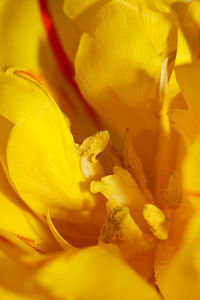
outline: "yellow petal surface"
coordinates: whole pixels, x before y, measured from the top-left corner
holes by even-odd
[[[125,1],[113,1],[104,6],[98,15],[96,21],[92,36],[86,33],[82,37],[76,59],[76,75],[77,81],[83,93],[90,102],[95,98],[96,104],[104,97],[104,101],[108,102],[115,95],[123,102],[135,107],[142,106],[146,107],[151,106],[154,98],[160,76],[162,61],[165,57],[175,52],[176,38],[169,36],[170,29],[176,31],[176,19],[167,6],[155,3],[141,1],[141,5],[135,1],[132,6]],[[163,44],[166,38],[170,38],[169,49],[164,48]],[[155,30],[157,27],[162,28],[162,33]],[[156,40],[155,45],[152,45],[152,39]],[[144,16],[140,16],[140,7]],[[95,76],[100,73],[102,76]],[[102,106],[96,108],[99,110]],[[87,74],[87,76],[82,75]]]
[[[176,57],[176,65],[182,65],[188,63],[190,63],[195,60],[199,59],[200,47],[200,41],[199,32],[200,26],[199,19],[200,9],[200,5],[199,1],[191,0],[193,1],[179,1],[172,4],[172,6],[175,10],[179,16],[179,22],[180,26],[178,34],[177,56]]]
[[[81,1],[83,2],[77,1],[65,0],[63,8],[65,12],[69,17],[73,19],[75,18],[82,13],[88,8],[93,5],[100,0],[91,0]]]
[[[199,180],[198,181],[199,173],[198,167],[199,155],[199,151],[200,145],[199,132],[200,128],[199,124],[200,112],[200,104],[198,96],[200,90],[199,86],[200,82],[199,78],[200,62],[198,61],[191,64],[183,66],[176,67],[176,75],[182,91],[187,103],[189,111],[185,111],[179,127],[182,126],[184,129],[184,122],[187,123],[188,128],[186,132],[188,132],[187,137],[189,141],[188,146],[189,146],[183,169],[184,175],[183,179],[184,181],[184,187],[191,197],[191,198],[198,206]]]
[[[0,229],[0,243],[1,251],[14,260],[19,262],[25,264],[29,261],[29,262],[32,261],[32,263],[42,258],[42,256],[39,252],[40,250],[36,248],[34,248],[34,244],[30,245],[29,243],[27,246],[27,241],[26,239],[22,240],[10,233],[2,229]]]
[[[49,47],[46,41],[45,33],[43,28],[37,1],[31,1],[23,0],[18,4],[8,0],[2,0],[0,6],[0,16],[1,20],[0,31],[1,54],[0,63],[0,67],[1,71],[10,66],[24,68],[37,72],[48,62],[51,71],[52,69],[52,63],[53,57]],[[28,32],[30,33],[29,35],[25,34]],[[41,62],[41,58],[45,59]],[[23,12],[26,11],[26,14]]]
[[[73,53],[72,59],[74,63],[74,61],[79,42],[82,34],[86,31],[86,32],[90,32],[95,21],[97,15],[99,11],[106,3],[110,2],[110,0],[92,0],[76,1],[76,5],[73,0],[67,0],[63,2],[65,3],[61,3],[63,10],[66,19],[70,20],[70,24],[72,28],[76,29],[77,34],[77,38],[76,40],[73,34],[72,39],[76,41],[77,42],[75,51]],[[68,43],[64,34],[62,38],[63,46],[64,44],[67,54],[69,51],[69,46],[71,42]],[[47,0],[52,3],[56,1],[51,0]],[[59,28],[59,32],[61,33],[61,31]],[[66,34],[66,30],[64,29],[65,32]],[[68,39],[70,39],[69,36]]]
[[[27,204],[34,210],[43,215],[47,214],[47,209],[54,208],[64,209],[68,208],[73,209],[78,209],[89,208],[93,202],[93,198],[89,192],[83,192],[80,184],[84,185],[84,178],[81,172],[79,159],[70,130],[61,112],[55,103],[42,88],[28,78],[24,78],[15,73],[8,72],[0,78],[1,92],[2,94],[0,104],[0,115],[10,121],[14,125],[9,134],[6,151],[7,155],[6,160],[8,171],[13,184],[18,193]]]
[[[200,64],[199,59],[198,61],[185,65],[176,67],[175,69],[176,77],[182,93],[184,97],[187,104],[187,108],[183,110],[172,110],[171,115],[172,120],[174,123],[174,127],[180,132],[186,143],[188,145],[194,140],[195,136],[197,136],[200,129],[199,123],[200,113],[200,104],[198,96],[200,88],[199,87],[200,82],[199,78]]]
[[[19,4],[15,3],[11,0],[2,0],[0,6],[0,17],[1,21],[0,28],[0,42],[1,46],[0,71],[5,71],[8,67],[12,67],[26,70],[31,73],[49,87],[54,95],[55,99],[65,113],[66,112],[73,124],[72,129],[75,136],[81,141],[85,137],[94,133],[97,129],[95,124],[81,102],[80,97],[72,89],[67,78],[63,75],[58,63],[59,49],[53,49],[49,39],[54,29],[55,35],[63,50],[72,60],[78,45],[80,34],[76,27],[66,16],[62,10],[63,1],[34,1],[22,0]],[[46,4],[47,12],[41,7],[41,3]],[[43,23],[43,18],[46,20],[46,29]],[[79,126],[83,121],[86,126]],[[41,12],[43,9],[43,16]],[[63,40],[67,42],[62,43]]]
[[[176,76],[178,82],[180,86],[181,90],[189,108],[191,109],[194,115],[198,118],[199,118],[200,114],[200,104],[198,100],[199,99],[198,97],[200,80],[198,75],[200,70],[200,61],[198,61],[191,64],[186,65],[177,67],[175,68]]]
[[[1,299],[10,300],[34,300],[36,299],[41,300],[46,299],[51,300],[55,300],[47,292],[42,290],[41,288],[36,286],[32,278],[33,269],[14,261],[1,252],[0,255],[0,266],[1,264],[0,273],[0,293]]]
[[[35,276],[38,283],[52,293],[56,297],[61,298],[91,300],[113,300],[129,299],[134,300],[156,300],[160,298],[155,289],[148,284],[127,265],[122,259],[118,252],[116,247],[108,245],[110,246],[97,246],[88,248],[80,251],[62,255],[42,268]]]
[[[191,221],[187,229],[186,234],[179,250],[172,260],[167,266],[163,264],[163,271],[157,277],[157,283],[163,295],[165,300],[184,300],[191,299],[198,300],[200,291],[200,266],[199,251],[200,247],[199,240],[199,230],[200,222],[199,215],[196,215]]]
[[[199,130],[199,124],[197,119],[190,109],[186,110],[175,109],[171,111],[169,115],[172,122],[173,126],[178,133],[180,134],[184,141],[186,145],[190,145],[191,141],[193,141],[197,135]]]
[[[56,229],[51,219],[50,212],[51,211],[48,211],[47,216],[47,222],[50,229],[52,233],[52,234],[59,244],[63,249],[67,249],[71,247],[71,246],[59,233]]]
[[[188,196],[192,201],[192,202],[195,206],[199,208],[200,203],[199,199],[200,195],[200,186],[199,171],[199,167],[198,169],[200,159],[199,155],[200,151],[200,137],[198,134],[198,137],[193,143],[190,147],[184,161],[183,170],[183,183]]]
[[[58,248],[49,231],[46,225],[33,214],[19,198],[12,188],[9,184],[1,166],[0,167],[0,229],[4,230],[13,235],[30,246],[39,250],[43,252],[49,252]]]

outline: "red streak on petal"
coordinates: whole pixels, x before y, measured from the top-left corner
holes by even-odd
[[[0,236],[0,240],[1,240],[7,243],[8,244],[13,245],[13,243],[9,240],[3,236]]]
[[[25,237],[21,236],[17,234],[14,234],[15,236],[24,242],[32,248],[38,252],[42,254],[44,254],[44,252],[31,244],[35,244],[35,240]]]
[[[26,76],[27,77],[31,77],[29,78],[39,83],[40,85],[41,83],[38,78],[39,77],[37,77],[32,73],[30,73],[26,71],[18,70],[20,71],[16,71],[14,72],[18,75]]]
[[[41,250],[29,244],[31,242],[32,244],[32,242],[34,243],[35,241],[31,239],[17,235],[18,234],[12,234],[15,236],[26,243],[27,244],[32,248],[38,252],[39,253],[43,254],[45,253]],[[9,240],[3,236],[0,235],[0,240],[2,240],[2,241],[7,243],[8,244],[13,246],[16,247],[16,245],[14,244]]]
[[[200,192],[198,192],[186,191],[187,195],[193,197],[198,197],[196,198],[200,197]]]
[[[27,77],[30,78],[30,79],[35,81],[42,87],[44,86],[45,80],[43,80],[43,84],[39,79],[38,76],[37,76],[34,74],[26,71],[18,70],[20,71],[15,71],[15,74],[22,76],[24,79],[24,77],[27,78]],[[62,98],[69,98],[66,95],[65,91],[61,89],[60,90],[60,94]],[[68,103],[70,107],[73,111],[76,111],[75,107],[72,102],[68,102]],[[47,84],[47,88],[49,89],[49,87]]]
[[[86,101],[81,94],[79,89],[75,81],[74,80],[74,70],[73,66],[66,55],[58,36],[51,16],[48,8],[47,1],[45,0],[37,0],[39,1],[40,11],[42,18],[43,24],[46,31],[49,42],[58,64],[61,71],[64,76],[76,93],[81,101],[85,109],[99,130],[103,128],[95,112],[94,111]]]
[[[18,234],[14,234],[16,237],[23,241],[27,243],[34,243],[36,242],[32,239],[27,238],[19,235]]]
[[[31,247],[32,248],[38,252],[38,253],[42,254],[46,253],[41,250],[35,247],[30,245]]]

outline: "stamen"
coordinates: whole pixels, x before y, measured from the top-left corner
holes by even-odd
[[[81,165],[81,169],[84,176],[89,182],[92,180],[101,180],[99,179],[105,175],[105,174],[104,170],[100,162],[97,159],[95,162],[91,162],[89,158],[87,157],[81,157],[80,163]]]
[[[96,156],[104,150],[108,143],[110,138],[108,131],[104,130],[105,131],[100,131],[96,133],[96,134],[89,137],[84,140],[79,149],[80,155],[86,157],[90,157],[92,162],[96,162]]]
[[[125,136],[124,149],[123,155],[124,159],[124,163],[125,167],[130,173],[136,181],[141,189],[143,189],[146,187],[147,181],[146,183],[146,178],[144,174],[143,169],[142,163],[140,159],[137,154],[133,145],[132,137],[131,133],[129,129],[127,129],[126,132]]]
[[[177,209],[180,205],[182,200],[183,194],[183,190],[181,180],[179,175],[177,171],[174,171],[170,176],[168,180],[168,182],[165,189],[163,193],[163,200],[166,205],[171,209]]]
[[[106,154],[109,158],[113,165],[116,165],[122,167],[123,165],[123,158],[121,154],[113,145],[111,140],[110,140],[107,147],[106,148]]]
[[[107,204],[107,209],[108,215],[105,223],[101,231],[99,239],[99,242],[106,243],[116,243],[120,241],[128,241],[137,240],[141,239],[142,235],[142,232],[131,217],[128,209],[129,208],[120,206],[117,202],[113,200],[114,201],[108,201]]]
[[[147,222],[149,225],[151,230],[155,237],[161,240],[166,240],[168,237],[168,229],[169,221],[162,211],[159,208],[152,204],[147,204],[144,206],[144,210],[143,212],[144,218]]]
[[[123,155],[125,168],[128,170],[133,177],[137,183],[139,188],[143,193],[146,197],[146,198],[150,203],[154,203],[153,197],[147,187],[147,181],[143,170],[143,166],[141,161],[136,152],[133,144],[132,135],[129,129],[128,128],[125,135],[124,150]]]
[[[91,193],[96,193],[100,192],[109,200],[115,200],[118,204],[129,208],[131,215],[136,223],[143,229],[147,227],[146,223],[143,216],[143,210],[144,206],[147,202],[147,201],[143,193],[139,189],[137,184],[128,171],[116,165],[113,169],[113,175],[109,175],[104,177],[102,177],[100,181],[95,181],[91,182],[90,189]]]
[[[90,189],[91,193],[96,193],[100,192],[101,193],[109,200],[113,200],[118,201],[118,204],[121,204],[125,206],[133,206],[135,211],[136,207],[140,208],[144,206],[147,202],[143,194],[138,188],[137,184],[128,171],[116,165],[113,169],[113,175],[109,175],[104,177],[102,177],[100,181],[95,181],[91,182]]]

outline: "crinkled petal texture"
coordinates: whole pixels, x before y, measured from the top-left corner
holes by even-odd
[[[171,55],[175,55],[176,45],[176,36],[177,24],[175,15],[170,10],[167,6],[158,1],[140,1],[112,1],[102,8],[96,18],[91,35],[86,33],[82,36],[76,58],[76,79],[83,93],[91,104],[95,105],[102,112],[101,108],[109,105],[111,100],[124,103],[134,107],[146,108],[159,105],[155,98],[158,92],[158,83],[160,78],[161,68],[164,59]],[[110,116],[111,111],[108,110]]]
[[[3,140],[1,154],[8,177],[19,195],[33,210],[42,215],[46,215],[48,209],[56,208],[61,210],[65,209],[78,210],[89,208],[93,205],[93,197],[87,190],[87,185],[81,172],[79,157],[67,122],[63,115],[53,100],[49,97],[47,93],[37,82],[33,80],[24,72],[10,70],[0,77],[0,83],[1,96],[0,105],[0,111],[1,121],[4,125]]]
[[[176,51],[177,21],[174,12],[166,5],[158,1],[117,1],[113,0],[103,6],[96,15],[89,32],[86,32],[82,35],[75,60],[75,71],[76,79],[81,91],[91,106],[93,106],[112,129],[120,138],[124,136],[125,128],[132,128],[134,133],[134,140],[136,148],[144,164],[144,168],[147,174],[148,179],[152,177],[152,168],[154,164],[152,160],[156,151],[157,125],[159,121],[156,115],[161,107],[161,96],[163,87],[160,83],[161,74],[163,75],[171,72],[171,64]],[[163,64],[167,59],[169,62],[164,69]],[[148,153],[146,150],[148,144]]]
[[[155,289],[146,282],[127,265],[122,259],[118,252],[116,246],[112,245],[106,246],[97,246],[78,251],[73,250],[54,259],[39,270],[35,275],[36,281],[52,295],[61,299],[72,299],[95,300],[119,300],[123,299],[128,300],[159,300],[160,298]]]

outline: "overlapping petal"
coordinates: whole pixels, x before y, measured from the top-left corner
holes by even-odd
[[[91,35],[86,33],[82,36],[76,58],[76,79],[83,93],[90,102],[95,101],[95,105],[99,111],[104,103],[99,107],[101,101],[107,101],[107,106],[112,99],[115,103],[117,97],[119,101],[134,107],[141,107],[145,108],[159,105],[158,103],[154,103],[160,77],[161,67],[164,59],[169,56],[175,54],[176,46],[176,17],[167,6],[156,1],[151,4],[150,2],[132,3],[113,1],[103,7],[97,16],[93,26]],[[162,29],[162,33],[155,30],[156,26]],[[97,77],[97,74],[102,76]],[[140,9],[143,14],[140,13]]]
[[[92,196],[87,190],[87,185],[81,171],[79,158],[68,124],[54,101],[49,96],[46,91],[27,75],[23,73],[10,71],[6,73],[0,78],[1,90],[0,115],[10,126],[5,144],[6,149],[2,149],[2,155],[8,174],[13,186],[21,197],[33,210],[42,215],[46,215],[48,209],[53,208],[79,210],[88,208],[94,204]]]
[[[99,113],[117,135],[123,138],[126,128],[132,128],[134,133],[134,140],[136,149],[142,159],[147,176],[151,185],[154,162],[150,161],[156,151],[157,141],[157,128],[159,121],[157,115],[162,105],[162,95],[164,87],[161,78],[170,75],[171,69],[175,55],[176,48],[177,22],[175,15],[168,6],[156,1],[151,2],[123,1],[111,1],[100,9],[93,22],[93,25],[90,30],[82,35],[76,57],[75,62],[76,80],[83,94],[87,100]],[[122,143],[118,138],[118,145]],[[148,154],[146,148],[148,144]]]
[[[93,300],[110,299],[121,300],[122,298],[126,300],[130,299],[145,300],[158,300],[160,298],[155,289],[146,282],[129,267],[122,259],[116,247],[111,245],[106,246],[97,246],[88,248],[78,252],[73,250],[56,258],[44,266],[35,274],[36,282],[37,282],[54,296],[61,298],[72,298],[76,299],[80,298],[84,300]]]
[[[199,163],[200,139],[199,134],[198,136],[193,143],[189,149],[184,161],[183,170],[184,178],[184,183],[187,194],[192,202],[194,206],[194,207],[199,209],[200,205],[199,207],[200,201],[199,203],[200,192],[199,171],[199,167],[198,169]]]
[[[14,236],[23,242],[36,249],[42,252],[49,252],[58,249],[58,247],[52,237],[49,230],[42,221],[37,218],[19,198],[10,185],[0,165],[0,201],[1,205],[0,214],[0,234],[2,238],[1,243],[5,240],[5,236],[6,232]],[[13,251],[16,252],[15,248]],[[1,247],[2,250],[2,244]]]
[[[199,219],[199,215],[195,215],[192,219],[187,229],[186,234],[180,249],[177,253],[174,258],[171,262],[164,270],[158,278],[158,285],[165,299],[178,299],[176,300],[183,299],[185,300],[190,298],[194,299],[198,299],[200,290],[199,279],[199,225],[200,227]]]
[[[80,96],[71,85],[70,81],[73,81],[73,67],[70,62],[77,48],[80,36],[80,32],[69,19],[65,15],[62,9],[62,1],[56,1],[36,0],[30,1],[24,0],[17,4],[12,1],[6,0],[2,0],[0,6],[0,16],[1,20],[0,29],[0,42],[1,46],[0,71],[4,71],[11,66],[18,69],[24,69],[33,74],[49,88],[55,99],[62,109],[70,118],[73,124],[72,130],[79,142],[87,136],[95,132],[97,127],[88,110],[85,106]],[[66,44],[63,41],[64,37],[67,39]],[[80,126],[82,120],[85,126]],[[66,70],[63,72],[62,64]],[[70,78],[65,76],[68,72]],[[62,51],[61,59],[59,56]]]
[[[0,7],[2,54],[0,61],[0,71],[12,65],[28,71],[9,70],[0,77],[0,125],[3,129],[0,134],[0,156],[1,160],[0,175],[0,230],[1,266],[9,266],[4,275],[0,272],[0,293],[7,299],[67,299],[120,299],[152,300],[161,299],[155,287],[143,280],[153,281],[153,265],[158,288],[166,300],[177,299],[198,299],[199,291],[199,188],[200,184],[198,166],[200,147],[199,129],[200,107],[198,99],[199,89],[199,18],[200,6],[197,1],[173,0],[111,0],[64,1],[63,11],[61,1],[46,0],[32,1],[23,0],[18,7],[9,0],[1,0]],[[109,132],[102,131],[84,140],[81,146],[74,143],[73,134],[79,143],[100,125],[98,117],[91,108],[99,114],[119,149],[119,153],[112,149],[116,158],[104,168],[95,157],[108,146],[112,148]],[[125,147],[122,155],[122,140],[127,126],[133,130],[133,137],[125,138]],[[66,118],[48,92],[47,86],[51,86],[51,91],[60,107],[68,113]],[[177,168],[183,176],[183,190],[180,176],[168,175]],[[90,193],[90,183],[92,179],[91,192],[103,194],[108,200],[106,215],[105,200],[102,195]],[[15,277],[21,272],[15,283],[10,281],[9,272]],[[196,214],[184,235],[188,222],[194,211]],[[163,187],[169,177],[170,186],[166,187],[163,194]],[[24,287],[18,287],[19,279],[25,282]],[[187,143],[187,149],[182,146],[182,137]],[[46,253],[62,249],[63,253]],[[181,168],[184,150],[187,154]],[[115,164],[113,175],[108,175]],[[85,98],[81,96],[75,80]],[[63,99],[73,100],[64,104]],[[179,132],[180,137],[174,130],[171,125]],[[137,153],[144,164],[144,169]]]

